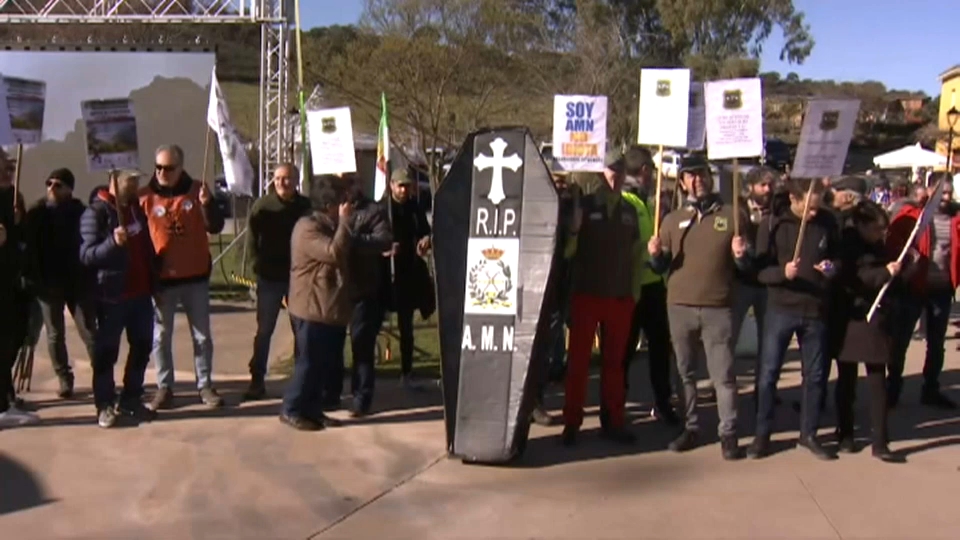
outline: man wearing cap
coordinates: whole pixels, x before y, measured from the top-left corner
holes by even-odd
[[[416,390],[420,386],[414,381],[412,372],[414,343],[413,320],[415,311],[419,310],[424,319],[431,315],[435,307],[435,297],[432,283],[426,263],[423,258],[431,248],[431,227],[425,212],[413,195],[417,187],[406,168],[397,168],[391,175],[390,196],[385,205],[389,204],[389,215],[392,227],[392,247],[383,253],[382,263],[384,267],[383,276],[386,285],[382,290],[386,292],[385,302],[388,309],[396,313],[400,342],[402,385],[409,390]]]
[[[619,443],[633,443],[636,437],[626,429],[624,367],[623,356],[629,338],[631,318],[640,290],[635,261],[642,249],[636,209],[621,196],[625,177],[625,163],[622,157],[609,160],[595,191],[581,197],[578,190],[574,192],[573,212],[565,254],[571,261],[572,278],[570,307],[571,321],[565,393],[563,443],[568,446],[576,443],[582,420],[592,346],[598,325],[603,327],[601,395],[607,418],[601,429],[601,436]]]
[[[723,459],[734,460],[742,458],[737,437],[737,390],[732,347],[732,306],[736,270],[749,271],[750,261],[746,239],[735,234],[738,218],[745,227],[748,219],[745,214],[735,216],[732,208],[713,192],[713,182],[706,158],[696,154],[685,157],[678,172],[681,186],[686,195],[683,207],[667,215],[660,228],[659,236],[651,238],[647,247],[654,270],[668,274],[667,289],[668,319],[678,370],[682,381],[685,416],[685,430],[669,446],[672,451],[683,452],[695,448],[698,440],[699,421],[697,409],[697,362],[701,345],[705,353],[707,368],[715,390],[720,421],[719,430]]]
[[[73,196],[75,177],[69,169],[57,169],[50,173],[46,182],[46,194],[28,210],[24,224],[24,240],[26,247],[24,275],[28,291],[38,298],[48,343],[48,349],[59,383],[58,397],[67,398],[73,396],[74,376],[69,361],[65,338],[64,308],[70,312],[89,359],[93,358],[93,332],[95,328],[95,317],[90,296],[89,283],[79,261],[80,233],[80,218],[86,208],[83,202]]]
[[[310,212],[310,200],[297,191],[297,182],[300,176],[296,167],[291,164],[282,164],[275,169],[268,193],[255,202],[248,217],[246,247],[253,271],[256,276],[256,312],[257,328],[253,345],[253,352],[249,365],[251,380],[243,399],[256,401],[266,396],[265,377],[267,372],[270,343],[280,312],[289,289],[292,231],[298,220]]]
[[[153,315],[152,296],[156,290],[159,273],[159,260],[155,254],[145,215],[137,203],[140,173],[136,171],[121,171],[109,188],[99,190],[82,217],[80,225],[81,245],[79,251],[80,263],[95,276],[94,294],[97,319],[93,349],[93,390],[99,425],[104,428],[114,427],[119,414],[141,421],[150,421],[156,414],[142,404],[144,380],[153,340]],[[122,388],[118,400],[114,378],[114,367],[118,359],[121,335],[125,332],[129,347]]]

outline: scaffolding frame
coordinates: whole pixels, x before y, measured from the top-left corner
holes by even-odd
[[[261,35],[259,91],[258,148],[258,171],[261,194],[271,170],[288,159],[288,149],[289,79],[290,75],[291,31],[290,17],[293,12],[291,0],[0,0],[0,25],[33,24],[117,24],[140,25],[215,24],[254,24],[259,26]]]

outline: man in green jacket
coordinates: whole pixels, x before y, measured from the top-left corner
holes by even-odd
[[[264,381],[267,370],[271,338],[281,309],[289,288],[291,257],[291,235],[296,222],[310,211],[310,201],[297,191],[298,170],[293,164],[282,164],[275,170],[269,193],[255,202],[248,218],[247,251],[250,256],[257,283],[257,329],[254,341],[254,351],[250,363],[251,382],[243,399],[255,400],[264,398],[266,394]]]

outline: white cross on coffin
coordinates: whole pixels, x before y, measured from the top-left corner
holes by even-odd
[[[505,194],[503,188],[503,169],[507,168],[515,172],[523,165],[523,160],[515,153],[508,156],[504,155],[508,145],[503,139],[498,137],[492,141],[489,145],[492,151],[492,156],[481,154],[476,157],[474,163],[477,170],[481,171],[491,168],[492,172],[491,188],[487,197],[495,205],[499,205],[505,198]]]

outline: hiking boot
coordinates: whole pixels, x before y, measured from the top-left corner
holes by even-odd
[[[838,459],[838,456],[824,448],[819,442],[815,436],[801,436],[796,446],[807,449],[812,454],[820,460],[829,461]]]
[[[607,440],[620,444],[628,445],[636,443],[636,435],[624,427],[619,428],[612,428],[602,429],[600,433],[600,437]]]
[[[534,423],[538,425],[547,427],[556,425],[558,421],[557,418],[549,414],[543,407],[538,405],[533,411],[531,415],[531,418]]]
[[[668,448],[671,451],[679,453],[689,451],[697,447],[698,435],[696,431],[684,430],[678,437],[669,443]]]
[[[246,391],[243,396],[243,401],[254,401],[266,399],[266,391],[264,377],[253,376]]]
[[[852,434],[848,434],[838,433],[837,436],[838,448],[838,452],[848,454],[855,454],[857,450],[855,439]]]
[[[731,461],[739,460],[743,458],[743,452],[739,444],[737,437],[732,435],[727,435],[720,438],[722,456],[724,460]]]
[[[316,422],[321,425],[325,428],[337,428],[343,426],[343,421],[333,418],[321,413],[318,418],[312,419]]]
[[[579,432],[579,427],[573,426],[565,426],[561,436],[561,444],[567,447],[571,447],[576,445]]]
[[[957,404],[945,395],[939,390],[924,390],[922,393],[920,402],[923,405],[943,410],[953,410],[957,408]]]
[[[766,457],[770,454],[770,437],[763,435],[757,435],[747,449],[747,456],[752,459],[762,459]]]
[[[202,403],[210,408],[220,408],[224,403],[222,398],[212,386],[202,388],[199,392],[199,396]]]
[[[117,408],[117,414],[132,418],[139,422],[151,422],[157,418],[157,412],[147,407],[139,399],[127,401],[121,400]]]
[[[362,400],[355,400],[350,410],[350,414],[351,418],[362,418],[368,416],[370,413],[370,406],[365,405]]]
[[[672,406],[668,403],[655,406],[650,415],[669,426],[680,426],[680,419]]]
[[[283,423],[299,431],[319,431],[324,429],[324,426],[313,420],[299,416],[292,416],[284,413],[280,415],[279,420]]]
[[[59,377],[59,388],[57,394],[60,399],[70,399],[74,394],[74,386],[75,378],[73,372],[69,372]]]
[[[872,456],[886,463],[903,463],[907,460],[902,456],[891,451],[886,444],[874,444],[872,448]]]
[[[164,387],[158,388],[158,389],[148,407],[152,410],[155,411],[171,409],[174,403],[174,395],[171,388]]]
[[[98,411],[98,423],[99,427],[107,429],[115,426],[117,421],[117,414],[114,407],[104,407]]]

